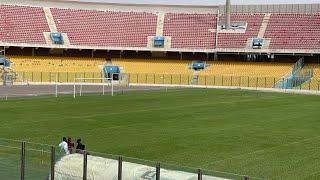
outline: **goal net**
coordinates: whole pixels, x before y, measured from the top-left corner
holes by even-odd
[[[108,94],[114,97],[115,93],[122,92],[123,94],[124,89],[128,87],[129,85],[128,80],[126,75],[120,74],[112,74],[111,77],[113,78],[75,78],[74,82],[73,93],[75,99],[78,96],[82,96],[86,94],[99,94],[106,95]]]

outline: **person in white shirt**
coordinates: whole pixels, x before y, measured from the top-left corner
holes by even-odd
[[[60,154],[62,152],[66,155],[70,154],[69,150],[68,149],[67,138],[65,137],[63,137],[63,139],[61,143],[59,144],[60,150]]]

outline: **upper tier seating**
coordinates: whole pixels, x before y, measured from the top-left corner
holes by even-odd
[[[147,40],[148,36],[156,36],[157,20],[157,16],[151,13],[135,12],[112,12],[89,10],[60,9],[55,8],[50,8],[57,27],[58,31],[63,33],[67,33],[71,44],[74,45],[108,46],[125,47],[147,47]]]
[[[50,57],[42,56],[44,57],[39,56],[35,57],[29,56],[9,56],[10,61],[14,63],[12,67],[17,71],[20,72],[101,72],[101,68],[98,67],[106,63],[104,58],[90,58],[68,57]]]
[[[165,15],[164,26],[164,36],[168,36],[172,37],[172,41],[171,48],[193,48],[198,49],[200,48],[211,49],[215,48],[215,41],[217,21],[217,15],[213,14],[184,14],[168,13]]]
[[[188,65],[192,63],[192,61],[184,60],[167,60],[147,59],[113,59],[112,62],[115,66],[116,65],[123,67],[125,73],[136,73],[163,74],[191,74],[192,72],[193,71],[188,68]]]
[[[245,48],[247,43],[248,38],[253,38],[257,37],[258,34],[261,26],[264,15],[265,14],[232,14],[231,17],[231,22],[243,22],[247,23],[247,25],[245,33],[230,33],[222,32],[218,33],[218,48]],[[225,22],[225,17],[223,14],[219,19],[220,22]]]
[[[271,42],[269,48],[270,49],[320,49],[320,14],[272,14],[269,21],[267,28],[266,33],[264,37],[267,38],[271,38]]]
[[[43,44],[47,44],[44,37],[43,32],[50,32],[50,30],[42,8],[38,7],[17,6],[7,5],[0,5],[0,41],[19,43]]]

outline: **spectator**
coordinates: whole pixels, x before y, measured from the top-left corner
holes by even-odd
[[[81,153],[82,154],[85,150],[85,144],[84,146],[81,142],[81,139],[77,139],[77,143],[76,150],[77,153]]]
[[[72,137],[68,137],[68,141],[67,141],[69,153],[73,153],[74,146],[75,146],[71,138]]]
[[[68,147],[67,138],[65,137],[63,137],[63,139],[61,143],[59,145],[60,149],[60,153],[62,153],[66,155],[70,154],[69,149],[68,151]]]

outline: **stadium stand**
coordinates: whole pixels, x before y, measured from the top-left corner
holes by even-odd
[[[147,40],[148,36],[156,36],[157,20],[157,16],[151,13],[137,12],[116,12],[106,11],[84,10],[66,9],[50,8],[58,31],[63,33],[67,33],[70,41],[71,45],[83,45],[100,46],[143,47],[147,47]]]
[[[125,73],[139,73],[160,74],[191,74],[192,72],[193,71],[188,68],[188,65],[192,63],[192,61],[184,60],[170,60],[150,59],[113,59],[112,62],[115,65],[119,65],[117,66],[123,67]]]
[[[201,72],[202,75],[212,75],[233,76],[242,76],[263,77],[276,77],[280,78],[289,72],[292,68],[293,64],[289,63],[275,63],[253,62],[234,62],[230,61],[226,62],[218,61],[220,62],[212,62],[208,61],[207,63],[210,65],[206,70],[202,71]]]
[[[48,25],[42,8],[38,7],[17,6],[7,5],[0,5],[1,19],[0,27],[1,31],[1,41],[16,43],[20,43],[43,44],[47,44],[44,37],[43,32],[51,32]]]
[[[99,66],[103,66],[105,64],[105,60],[102,58],[92,58],[70,57],[54,57],[38,56],[34,57],[30,56],[9,56],[9,58],[14,64],[13,63],[13,67],[16,71],[23,72],[100,72],[102,68],[99,68]]]
[[[320,16],[319,12],[314,14],[272,14],[270,18],[268,26],[266,31],[265,38],[270,38],[271,42],[269,48],[272,49],[320,49]]]
[[[172,38],[172,42],[171,47],[174,48],[193,48],[197,49],[202,48],[207,49],[211,49],[215,48],[215,43],[217,20],[217,15],[213,14],[190,14],[168,13],[165,15],[164,32],[164,36],[169,36]]]
[[[232,86],[255,87],[266,87],[270,88],[274,86],[278,80],[291,71],[293,64],[289,63],[275,63],[253,62],[234,62],[230,61],[224,62],[220,61],[216,62],[207,62],[210,66],[203,71],[200,71],[198,84],[214,85],[219,86]]]
[[[253,38],[257,37],[258,34],[261,26],[264,15],[265,14],[232,14],[231,17],[232,22],[235,23],[239,22],[240,23],[246,23],[246,28],[245,33],[238,33],[234,32],[234,33],[227,32],[223,32],[223,31],[218,33],[218,48],[245,48],[247,44],[248,38]],[[221,15],[219,18],[219,22],[224,22],[225,16],[226,15]]]

